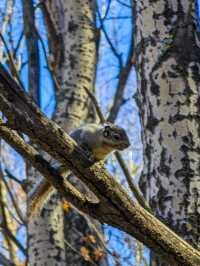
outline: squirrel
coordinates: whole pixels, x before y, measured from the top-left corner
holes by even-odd
[[[100,161],[105,159],[108,155],[114,151],[119,150],[124,150],[130,146],[130,142],[125,130],[120,127],[110,123],[100,124],[90,123],[92,124],[86,124],[76,129],[70,133],[70,137],[74,139],[77,143],[90,157],[94,162]],[[29,215],[33,215],[35,213],[39,213],[44,205],[48,200],[50,196],[54,189],[49,182],[43,179],[36,187],[29,198]],[[62,172],[66,177],[70,175],[70,170],[63,166],[60,167]]]

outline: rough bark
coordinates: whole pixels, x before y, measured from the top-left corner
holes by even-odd
[[[199,105],[200,101],[199,94],[200,70],[199,37],[196,30],[195,19],[195,1],[153,1],[145,0],[136,2],[136,24],[137,28],[136,35],[138,82],[139,87],[138,98],[141,112],[143,128],[144,160],[144,168],[140,184],[151,206],[158,217],[162,217],[170,227],[196,247],[200,248],[200,226],[199,228],[200,214],[199,204],[200,196],[200,181],[199,174],[200,154],[199,149],[200,145],[199,132],[200,126],[199,111],[200,113]],[[161,265],[159,260],[153,265]]]
[[[55,158],[66,165],[70,170],[84,182],[99,199],[99,203],[89,203],[86,201],[80,201],[77,205],[77,197],[67,197],[76,207],[102,222],[116,227],[132,235],[161,255],[173,265],[197,266],[200,265],[200,253],[180,238],[163,224],[133,201],[124,190],[106,171],[100,163],[94,164],[86,157],[84,153],[74,142],[61,128],[45,117],[13,80],[11,79],[3,68],[0,68],[0,108],[3,113],[8,119],[7,125],[1,125],[1,136],[5,139],[19,152],[25,157],[30,160],[33,165],[47,177],[45,173],[47,165],[39,155],[31,151],[35,148],[29,149],[30,145],[26,144],[17,134],[12,132],[8,127],[14,128],[28,135],[30,139]],[[56,175],[56,183],[62,184],[60,178]],[[23,145],[19,142],[23,141]]]
[[[90,104],[85,88],[92,92],[93,88],[96,56],[95,35],[94,29],[95,21],[95,6],[94,1],[52,1],[48,0],[41,4],[47,28],[48,38],[50,48],[49,65],[56,81],[56,109],[53,116],[54,120],[68,133],[85,121],[90,115],[91,109],[89,108]],[[49,219],[56,210],[58,216],[64,218],[64,224],[61,220],[55,222],[60,230],[66,233],[62,239],[65,251],[65,260],[68,265],[91,265],[91,263],[84,260],[80,255],[80,249],[83,245],[80,239],[90,234],[94,234],[89,227],[84,218],[71,208],[68,213],[64,213],[58,197],[55,192],[48,203],[43,210],[45,217],[35,217],[35,220],[43,221],[43,225],[52,223],[56,220]],[[80,182],[81,181],[73,180],[81,190],[86,190]],[[90,249],[90,255],[99,244],[98,241]],[[40,229],[38,226],[33,228],[33,232]],[[99,261],[102,266],[104,262],[103,259]],[[69,242],[69,246],[64,244]],[[62,208],[55,207],[54,211],[54,205]],[[51,253],[51,250],[47,251]]]
[[[40,106],[40,63],[39,54],[38,39],[37,34],[35,30],[35,18],[33,2],[32,0],[23,0],[23,11],[24,29],[24,33],[26,38],[26,42],[28,58],[28,69],[29,93],[34,101]]]
[[[28,261],[29,265],[65,265],[64,238],[62,212],[63,214],[62,208],[60,204],[56,204],[58,196],[51,199],[51,205],[47,212],[43,212],[43,217],[34,217],[28,220]],[[28,58],[29,58],[28,65],[28,79],[29,83],[28,86],[30,95],[35,102],[40,106],[40,71],[39,58],[38,35],[36,28],[35,21],[35,17],[33,4],[32,0],[24,0],[23,3],[23,10],[24,28],[26,39]],[[27,168],[28,182],[31,184],[32,188],[36,185],[37,187],[38,179],[42,178],[36,170],[32,168],[27,163]],[[27,207],[29,210],[29,200],[27,203]]]

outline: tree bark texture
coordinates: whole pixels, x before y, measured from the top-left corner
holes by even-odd
[[[200,121],[199,117],[200,111],[200,99],[199,95],[200,69],[199,37],[195,23],[195,1],[153,1],[145,0],[136,2],[136,48],[138,79],[138,94],[137,96],[141,113],[143,129],[144,161],[144,170],[140,181],[140,185],[157,217],[160,217],[167,222],[165,223],[188,241],[194,246],[200,248],[200,180],[199,176],[200,156],[200,137],[199,139]],[[165,263],[160,264],[159,258],[153,265],[166,265]]]
[[[54,78],[57,82],[56,87],[56,109],[53,116],[55,121],[68,133],[87,120],[90,113],[90,101],[85,88],[91,91],[93,90],[96,56],[96,51],[94,31],[95,19],[95,6],[94,1],[53,1],[47,0],[42,4],[42,8],[47,28],[50,50],[49,62]],[[92,265],[80,256],[80,251],[83,244],[81,239],[87,235],[94,234],[89,227],[84,217],[80,215],[72,208],[65,214],[61,205],[59,197],[56,192],[49,196],[50,200],[43,210],[44,217],[35,217],[36,221],[32,227],[33,232],[38,232],[37,237],[34,241],[38,244],[38,237],[43,236],[44,228],[50,228],[48,231],[52,240],[52,231],[54,232],[53,237],[58,242],[63,241],[61,251],[66,250],[62,253],[63,259],[63,263],[69,265]],[[76,179],[72,180],[78,186],[80,190],[85,191],[84,186]],[[98,240],[90,251],[90,255],[99,245]],[[101,265],[106,265],[104,258],[98,262]],[[30,245],[30,255],[35,254]],[[48,249],[49,256],[51,258],[52,250]],[[58,237],[56,237],[56,230],[60,230]],[[31,262],[37,260],[32,257]],[[61,232],[65,234],[61,238]],[[54,242],[52,246],[57,247]],[[37,225],[40,220],[40,226]],[[41,221],[44,226],[41,226]],[[47,256],[45,259],[48,262]],[[38,245],[37,249],[40,249]],[[99,222],[98,227],[100,228]]]
[[[133,201],[124,190],[106,171],[101,163],[93,163],[69,136],[57,125],[44,116],[36,106],[31,101],[23,90],[9,76],[1,66],[0,71],[0,108],[3,113],[8,119],[7,125],[0,125],[0,135],[19,152],[26,158],[58,189],[66,199],[71,201],[77,208],[102,222],[116,227],[130,234],[151,248],[157,253],[161,255],[173,265],[197,266],[200,265],[200,253],[179,237],[149,213]],[[100,200],[95,202],[90,200],[85,196],[77,195],[70,187],[67,191],[63,190],[64,181],[52,168],[38,153],[35,149],[25,142],[17,133],[12,131],[10,128],[15,129],[29,136],[29,138],[52,156],[68,167],[75,175],[81,179],[96,196]]]
[[[40,106],[40,63],[39,52],[38,37],[36,32],[34,8],[32,0],[23,0],[23,13],[24,27],[24,31],[26,39],[27,52],[28,56],[28,69],[29,93],[34,101]]]

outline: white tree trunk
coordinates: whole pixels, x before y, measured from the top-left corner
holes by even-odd
[[[143,0],[136,2],[136,50],[138,62],[138,83],[139,89],[137,97],[140,107],[144,131],[143,133],[144,155],[144,168],[142,177],[140,181],[140,185],[155,212],[157,216],[165,220],[168,225],[184,238],[197,247],[200,247],[200,232],[199,228],[200,214],[200,180],[199,176],[200,166],[200,140],[199,136],[200,130],[200,99],[199,94],[200,68],[199,37],[195,25],[195,1],[175,1],[166,0],[156,1]],[[159,260],[153,261],[153,265],[166,265],[160,264]]]
[[[50,64],[54,74],[54,78],[57,82],[56,94],[57,102],[56,110],[54,114],[54,119],[62,128],[68,132],[76,128],[90,116],[90,101],[84,87],[92,91],[94,82],[96,57],[95,34],[94,28],[95,24],[95,1],[86,1],[70,0],[66,1],[58,0],[53,1],[47,0],[43,6],[43,10],[47,27],[51,54],[50,59]],[[30,261],[30,265],[91,265],[91,263],[84,260],[80,253],[81,247],[85,245],[81,241],[81,237],[92,233],[84,217],[77,214],[74,210],[70,209],[69,213],[64,215],[62,206],[55,192],[48,205],[44,208],[42,217],[36,217],[29,224],[29,233],[31,234],[29,251]],[[79,190],[84,188],[76,179],[72,181],[78,184]],[[98,264],[105,265],[106,260],[100,260]],[[66,246],[65,241],[70,244]],[[78,250],[75,253],[73,249]],[[93,112],[91,117],[94,118]],[[88,254],[92,257],[92,253]]]

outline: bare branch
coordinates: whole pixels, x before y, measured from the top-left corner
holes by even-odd
[[[6,127],[1,125],[1,119],[0,122],[0,133],[1,137],[5,139],[11,146],[15,146],[15,149],[39,171],[51,184],[53,186],[58,189],[62,196],[68,200],[73,202],[76,206],[77,204],[82,205],[86,208],[88,207],[87,204],[92,205],[92,201],[87,196],[83,195],[70,183],[65,179],[65,177],[60,174],[58,170],[54,168],[41,156],[39,152],[35,150],[32,146],[26,143],[17,133]],[[34,209],[34,206],[30,207]]]
[[[56,89],[58,90],[59,86],[59,84],[55,74],[54,73],[53,67],[51,65],[48,58],[46,49],[45,48],[44,42],[38,31],[36,27],[34,27],[34,29],[36,33],[41,44],[44,55],[46,61],[47,67],[51,75]]]
[[[145,199],[140,191],[140,190],[133,180],[133,179],[130,173],[128,168],[125,163],[121,155],[117,150],[115,153],[116,158],[122,169],[126,178],[128,184],[135,197],[140,205],[144,208],[151,213],[153,213],[153,212],[149,206]]]
[[[95,96],[91,91],[86,88],[88,87],[84,87],[84,88],[91,99],[95,107],[96,111],[101,123],[102,123],[102,124],[106,122],[106,119],[105,119],[100,107],[97,100]]]
[[[132,6],[132,28],[130,44],[127,60],[124,66],[121,66],[121,68],[119,74],[119,78],[113,103],[109,114],[108,121],[113,122],[115,121],[119,112],[120,108],[124,102],[124,97],[123,97],[126,84],[129,77],[129,75],[132,69],[133,64],[134,46],[134,24],[133,20],[134,10]]]
[[[1,253],[0,254],[0,264],[4,265],[5,266],[18,266],[12,262],[8,259]]]
[[[100,163],[93,164],[84,153],[70,137],[57,125],[44,116],[37,107],[26,94],[10,76],[3,67],[0,67],[0,109],[10,122],[22,132],[28,135],[32,141],[40,145],[40,147],[64,164],[91,189],[94,194],[99,198],[100,202],[93,207],[86,208],[82,200],[73,202],[73,196],[70,200],[76,207],[102,222],[109,224],[122,230],[133,236],[151,248],[155,252],[164,256],[167,261],[173,265],[188,266],[200,265],[200,252],[195,249],[148,212],[134,202],[120,185],[111,177]],[[39,170],[46,172],[46,164],[41,164],[41,157],[36,156],[32,164]],[[21,145],[13,142],[12,146],[19,149]],[[3,137],[9,142],[9,137]],[[25,155],[25,150],[22,155]]]
[[[25,256],[27,255],[26,252],[26,250],[18,240],[5,225],[4,223],[1,223],[0,226],[2,229],[4,233],[4,235],[5,235],[16,245]]]
[[[128,8],[132,8],[132,5],[131,4],[129,5],[123,2],[124,1],[116,0],[117,2],[124,6]]]
[[[18,202],[17,204],[16,200],[13,195],[12,191],[11,191],[9,186],[3,174],[0,174],[0,175],[5,186],[7,190],[10,197],[12,203],[19,218],[22,222],[24,224],[26,224],[26,220],[18,205]]]
[[[2,41],[6,50],[9,60],[11,72],[16,79],[19,84],[23,89],[24,87],[21,81],[17,70],[14,63],[13,58],[10,52],[7,44],[2,34],[1,33],[0,31],[0,38]]]
[[[29,89],[29,93],[34,101],[40,106],[41,101],[40,96],[40,64],[39,53],[38,38],[36,32],[34,31],[35,25],[35,16],[34,12],[33,1],[31,0],[24,0],[22,1],[23,11],[24,29],[24,33],[26,38],[26,42],[28,57],[29,58],[28,63],[28,75]]]
[[[121,70],[122,64],[122,57],[117,51],[109,37],[103,23],[103,18],[102,20],[98,5],[97,6],[97,12],[100,22],[101,28],[108,43],[111,49],[111,50],[117,59],[118,61],[119,67]]]
[[[24,31],[22,31],[18,40],[15,48],[13,52],[13,58],[16,59],[16,57],[18,50],[19,49],[24,35]]]
[[[10,222],[10,217],[8,212],[6,208],[6,201],[7,203],[6,197],[6,193],[5,188],[3,184],[1,176],[2,172],[0,172],[0,206],[1,222],[7,230],[10,230],[11,227]],[[3,232],[5,240],[5,242],[8,247],[10,258],[13,260],[11,261],[15,261],[15,256],[14,247],[12,242],[9,237],[5,232],[5,229]]]
[[[9,178],[13,180],[18,184],[19,184],[21,187],[23,182],[16,177],[15,177],[6,167],[5,172]],[[2,122],[1,125],[2,127]]]

